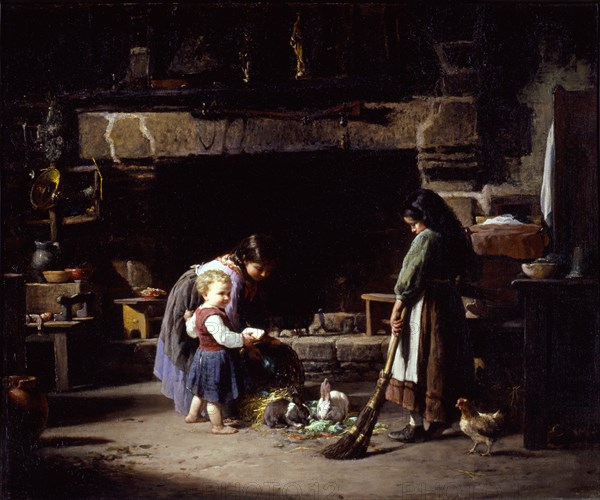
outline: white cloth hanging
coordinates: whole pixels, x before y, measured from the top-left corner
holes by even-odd
[[[546,145],[543,176],[540,197],[540,205],[543,216],[547,226],[552,228],[553,222],[554,188],[555,166],[555,147],[554,126],[554,122],[553,120],[548,133]]]

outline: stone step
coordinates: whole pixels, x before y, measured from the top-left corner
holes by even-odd
[[[335,382],[354,382],[366,380],[376,380],[385,362],[389,340],[389,336],[367,336],[363,334],[328,334],[326,335],[280,338],[281,341],[294,349],[304,366],[306,380],[318,381],[326,377]],[[118,383],[148,380],[153,380],[153,368],[156,351],[157,338],[139,339],[117,340],[110,342],[105,353],[103,378],[105,382]]]
[[[306,381],[319,381],[326,377],[335,382],[375,381],[385,364],[389,343],[389,335],[376,335],[368,336],[364,333],[324,333],[316,335],[299,335],[288,337],[279,337],[280,341],[292,347],[303,364]],[[152,380],[157,338],[133,339],[113,341],[109,344],[103,364],[109,381],[113,383],[132,381]],[[507,343],[516,346],[516,356],[523,347],[517,341],[522,338],[522,322],[483,322],[471,321],[470,327],[475,346],[475,356],[490,357],[490,351],[497,353],[508,349]]]
[[[279,339],[293,348],[304,365],[306,380],[320,380],[327,377],[334,381],[352,382],[366,380],[376,380],[385,362],[389,341],[389,336],[367,336],[359,332],[358,334],[337,334],[284,338]]]

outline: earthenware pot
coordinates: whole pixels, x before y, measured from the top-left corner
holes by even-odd
[[[28,450],[38,439],[46,426],[48,417],[48,403],[46,395],[41,392],[37,386],[37,377],[25,375],[14,375],[3,378],[3,388],[7,397],[7,410],[6,414],[10,440],[12,449]]]

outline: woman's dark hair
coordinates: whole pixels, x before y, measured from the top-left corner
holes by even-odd
[[[411,218],[417,221],[422,221],[425,226],[440,234],[447,253],[450,274],[454,276],[472,272],[476,275],[478,271],[470,268],[473,264],[474,256],[473,249],[464,229],[453,210],[448,205],[442,197],[433,191],[425,189],[417,189],[406,198],[402,208],[402,216]]]
[[[279,257],[279,248],[276,242],[271,236],[263,234],[254,234],[243,239],[231,253],[237,261],[240,266],[245,262],[253,262],[261,264],[276,263]]]

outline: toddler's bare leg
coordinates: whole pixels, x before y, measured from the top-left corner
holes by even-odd
[[[205,405],[205,403],[202,399],[197,396],[194,396],[191,403],[190,409],[188,414],[185,418],[185,423],[191,423],[206,422],[207,418],[201,416],[200,414]]]
[[[207,410],[212,427],[212,433],[219,434],[231,434],[239,432],[237,429],[230,427],[224,426],[222,416],[221,409],[219,404],[215,403],[207,402]]]

